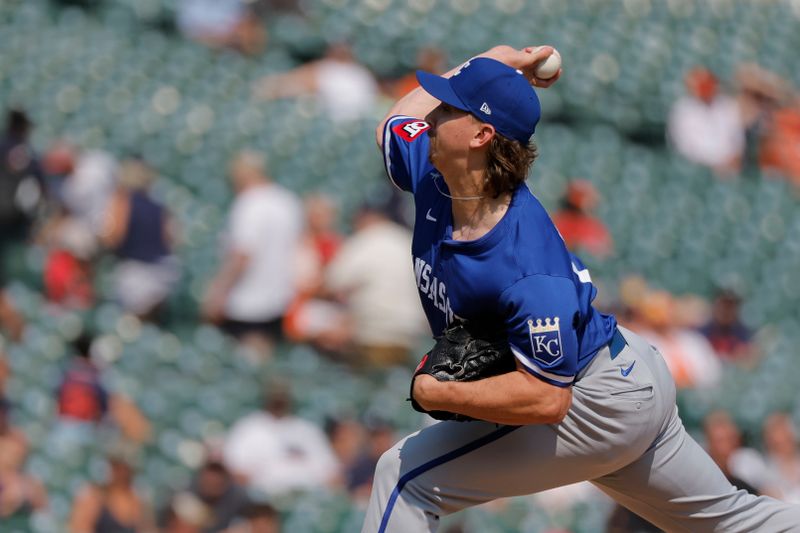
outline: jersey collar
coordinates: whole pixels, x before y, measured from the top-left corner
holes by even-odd
[[[477,253],[488,249],[496,245],[507,234],[509,229],[513,226],[517,219],[519,210],[531,194],[526,184],[522,183],[513,194],[507,211],[496,225],[484,235],[477,239],[468,241],[452,240],[452,202],[448,199],[448,220],[446,232],[442,244],[445,246],[459,250],[462,253]]]

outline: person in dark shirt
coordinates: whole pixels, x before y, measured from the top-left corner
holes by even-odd
[[[102,383],[100,371],[90,358],[91,338],[87,335],[83,335],[74,342],[75,351],[74,356],[66,369],[57,391],[57,402],[59,418],[71,421],[90,423],[96,423],[101,421],[108,411],[109,395]]]
[[[394,428],[386,422],[377,420],[367,424],[368,436],[366,445],[354,462],[347,473],[347,487],[350,493],[357,499],[368,499],[372,487],[372,483],[376,467],[381,455],[393,445],[395,438]]]
[[[5,251],[6,245],[25,241],[37,210],[43,196],[43,183],[42,174],[37,157],[28,141],[33,125],[24,111],[11,109],[7,113],[5,130],[0,140],[0,251]]]
[[[234,481],[232,476],[219,458],[211,457],[202,465],[192,485],[191,490],[207,507],[210,513],[209,522],[203,530],[204,533],[210,533],[222,530],[231,525],[236,517],[244,511],[249,502],[245,490]]]
[[[107,457],[108,473],[106,480],[102,483],[88,483],[77,491],[74,497],[69,520],[69,531],[80,532],[103,532],[134,533],[154,530],[154,520],[149,503],[134,483],[138,461],[138,450],[129,443],[124,442],[111,449]]]
[[[702,334],[708,339],[717,354],[721,359],[733,361],[747,361],[752,359],[757,355],[752,342],[753,332],[740,320],[740,307],[741,301],[737,294],[731,291],[723,290],[716,297],[713,304],[711,320],[701,329]]]
[[[114,275],[116,296],[122,306],[128,311],[142,318],[153,319],[158,316],[161,304],[165,301],[179,277],[179,268],[171,249],[176,237],[173,222],[165,206],[150,194],[150,186],[155,178],[155,171],[142,159],[130,159],[122,164],[120,174],[120,186],[111,198],[101,238],[106,247],[112,250],[119,260]]]

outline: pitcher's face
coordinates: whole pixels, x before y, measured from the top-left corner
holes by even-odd
[[[470,114],[445,103],[441,103],[424,118],[430,125],[428,132],[430,141],[429,158],[432,164],[442,172],[446,172],[446,167],[451,166],[455,161],[466,158],[471,140],[480,127],[480,123]]]

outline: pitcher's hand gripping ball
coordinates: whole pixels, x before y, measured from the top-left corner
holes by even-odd
[[[561,67],[561,57],[559,53],[555,48],[553,51],[550,56],[549,56],[535,68],[534,72],[535,76],[543,80],[549,79],[556,75],[556,74]]]

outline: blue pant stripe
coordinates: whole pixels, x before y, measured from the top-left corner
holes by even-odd
[[[522,426],[504,426],[499,429],[465,445],[453,451],[447,453],[411,470],[400,478],[389,499],[379,528],[378,533],[385,533],[387,525],[397,499],[406,484],[416,477],[440,465],[460,457],[492,442],[493,442],[517,429]]]

